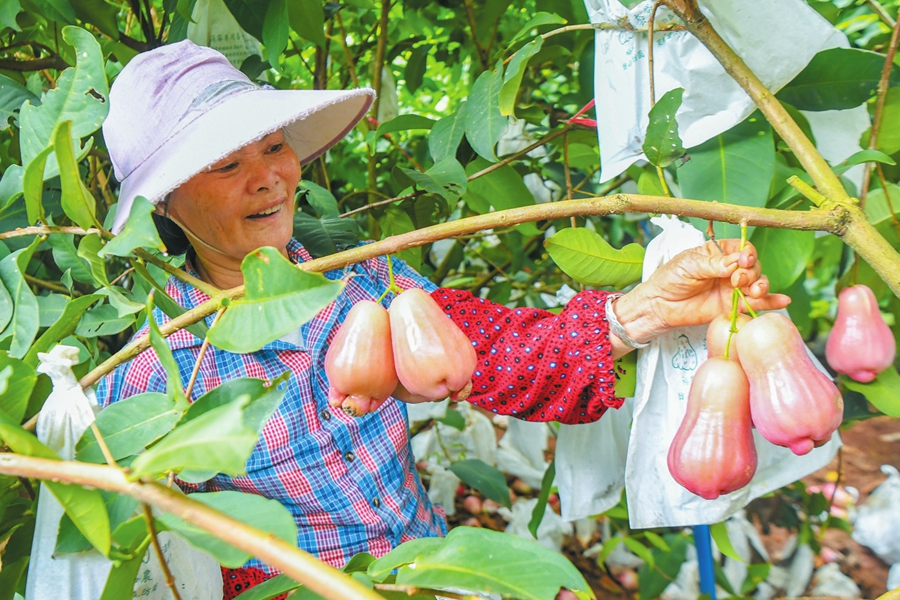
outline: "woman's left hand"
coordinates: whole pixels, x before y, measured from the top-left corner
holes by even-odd
[[[741,289],[753,310],[773,310],[787,307],[791,298],[782,294],[768,294],[769,281],[762,273],[756,250],[750,242],[740,251],[740,239],[725,239],[717,241],[722,251],[711,241],[699,247],[681,253],[655,271],[651,277],[614,302],[615,314],[631,338],[639,342],[645,342],[678,327],[706,324],[719,315],[731,310],[732,294],[735,287]],[[742,301],[740,310],[747,310]]]

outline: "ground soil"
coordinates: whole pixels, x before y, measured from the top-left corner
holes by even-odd
[[[900,469],[900,419],[888,417],[877,417],[856,423],[841,432],[844,446],[839,455],[826,467],[804,479],[808,485],[821,484],[835,480],[839,473],[841,485],[855,487],[860,493],[860,504],[887,476],[880,471],[881,465],[890,464]],[[853,541],[849,534],[839,530],[828,530],[822,540],[822,546],[840,553],[837,559],[842,571],[853,579],[861,589],[863,598],[876,598],[885,592],[889,565],[885,564],[869,550]],[[593,559],[585,558],[582,554],[585,548],[575,537],[568,537],[562,551],[582,572],[600,600],[633,600],[634,591],[626,590]],[[457,497],[457,514],[449,519],[450,525],[476,525],[502,531],[507,523],[496,514],[470,514],[461,503],[471,490]],[[770,525],[761,537],[771,555],[778,556],[791,534],[787,529]],[[821,557],[816,557],[816,566],[823,564]],[[756,524],[762,531],[762,522]],[[515,487],[517,482],[509,481]]]

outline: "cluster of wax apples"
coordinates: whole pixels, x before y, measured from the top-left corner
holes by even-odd
[[[419,289],[410,289],[398,295],[387,310],[379,303],[361,300],[352,307],[326,353],[325,368],[329,383],[328,400],[330,405],[356,417],[373,412],[401,386],[407,392],[406,397],[413,400],[465,399],[471,390],[476,354],[469,339],[444,313],[428,293]]]
[[[731,315],[721,315],[710,324],[707,334],[709,358],[697,371],[690,389],[685,417],[672,443],[667,457],[669,470],[675,480],[694,494],[710,500],[748,485],[756,470],[757,456],[752,433],[753,426],[771,443],[789,448],[797,455],[802,455],[827,442],[842,422],[843,406],[841,394],[829,378],[817,369],[809,358],[802,338],[790,320],[777,313],[769,313],[754,319],[739,314],[736,322],[737,333],[731,336]],[[826,346],[826,357],[832,368],[859,381],[868,382],[894,363],[895,339],[881,316],[875,297],[868,287],[859,285],[844,290],[839,297],[838,316]]]

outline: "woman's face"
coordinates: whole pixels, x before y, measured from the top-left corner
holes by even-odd
[[[207,171],[197,174],[173,192],[168,201],[168,213],[204,241],[239,263],[249,253],[263,246],[273,246],[283,251],[292,235],[294,193],[300,178],[300,166],[296,154],[284,140],[283,133],[279,130],[241,148],[211,166]],[[205,249],[194,243],[195,248],[202,256]]]

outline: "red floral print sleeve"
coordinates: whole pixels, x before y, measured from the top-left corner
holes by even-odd
[[[431,296],[472,342],[478,357],[470,402],[493,412],[531,421],[558,421],[569,425],[597,421],[607,409],[620,407],[624,401],[614,395],[615,371],[605,312],[607,292],[587,291],[575,296],[560,314],[529,308],[508,308],[459,290],[439,288]]]

